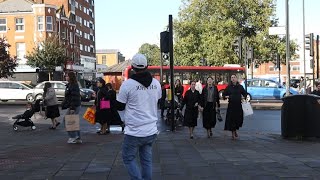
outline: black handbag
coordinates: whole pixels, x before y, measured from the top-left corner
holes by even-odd
[[[223,120],[222,116],[221,115],[219,108],[217,111],[216,109],[216,117],[219,122],[222,122]]]

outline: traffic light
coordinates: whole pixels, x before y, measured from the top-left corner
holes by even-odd
[[[305,48],[306,50],[310,50],[310,56],[313,57],[314,55],[314,42],[313,44],[314,40],[314,34],[312,33],[305,35]]]
[[[170,40],[169,36],[169,32],[168,31],[164,31],[160,33],[160,48],[161,52],[165,53],[169,53],[170,50],[169,45],[169,38]]]
[[[254,50],[252,46],[248,48],[247,53],[247,58],[250,59],[254,59]]]
[[[242,39],[240,35],[238,38],[237,36],[237,38],[233,43],[233,50],[235,51],[239,58],[240,60],[242,57]]]

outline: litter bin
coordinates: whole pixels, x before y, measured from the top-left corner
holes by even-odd
[[[281,133],[283,137],[320,137],[320,97],[313,95],[293,95],[295,96],[290,96],[283,98],[284,102],[281,109]]]

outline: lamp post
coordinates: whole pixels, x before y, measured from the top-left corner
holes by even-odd
[[[290,45],[289,28],[289,0],[286,0],[285,8],[286,14],[286,66],[287,70],[286,87],[286,96],[289,96],[290,94]]]
[[[306,93],[306,52],[304,51],[306,51],[305,47],[306,49],[305,38],[305,2],[306,1],[302,0],[303,6],[302,5],[303,11],[303,54],[304,60],[303,58],[304,68],[304,88],[303,86],[304,90],[305,95]],[[314,42],[309,42],[312,43]]]

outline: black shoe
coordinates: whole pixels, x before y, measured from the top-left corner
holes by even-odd
[[[57,128],[55,127],[50,127],[49,129],[51,130],[55,130]]]
[[[194,137],[192,136],[190,136],[190,139],[194,139]]]
[[[212,131],[211,133],[210,131],[210,137],[214,136],[213,135]]]

